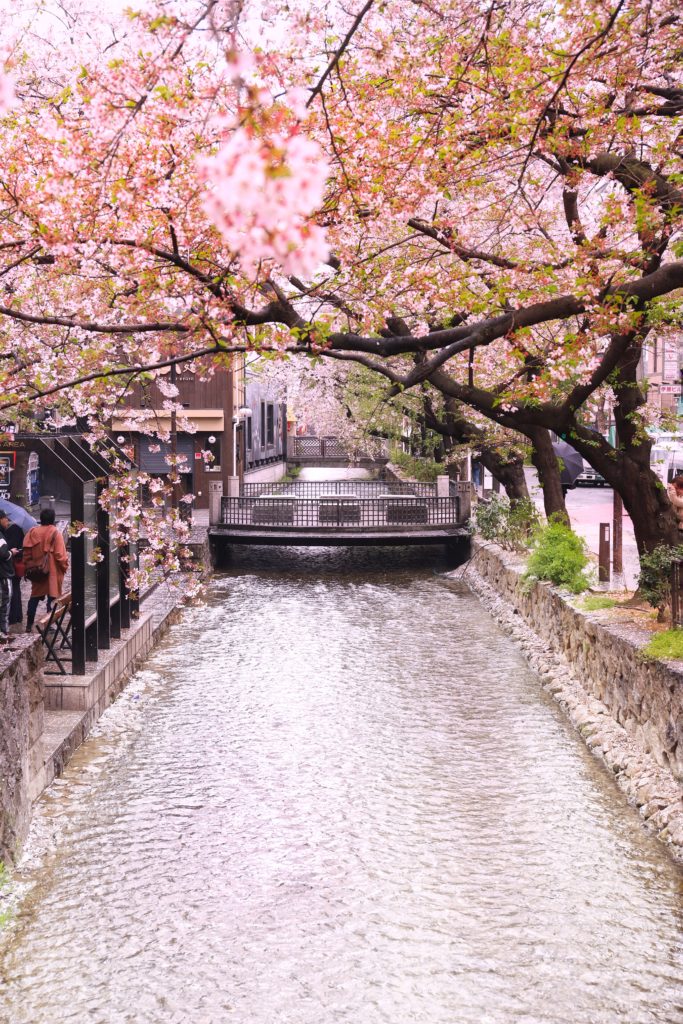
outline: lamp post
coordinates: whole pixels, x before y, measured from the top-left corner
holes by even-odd
[[[232,418],[233,430],[233,456],[232,475],[233,479],[237,480],[237,431],[238,427],[245,419],[249,419],[252,415],[252,410],[245,406],[239,408]]]

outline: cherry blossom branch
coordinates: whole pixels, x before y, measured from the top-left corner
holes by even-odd
[[[340,46],[335,53],[332,60],[328,65],[315,87],[311,90],[311,94],[307,101],[306,106],[309,107],[313,102],[316,96],[321,93],[325,82],[329,76],[336,67],[354,35],[360,26],[365,16],[373,5],[375,0],[367,0],[364,6],[354,20],[350,28]]]
[[[0,304],[0,314],[14,320],[38,325],[55,326],[62,326],[92,333],[107,334],[130,334],[156,332],[168,332],[184,334],[190,333],[192,329],[188,326],[175,322],[159,321],[155,322],[124,324],[105,324],[97,321],[79,320],[69,317],[31,314]]]
[[[520,186],[523,179],[536,144],[543,122],[566,84],[575,65],[582,56],[597,43],[603,40],[610,33],[626,0],[620,0],[602,30],[586,42],[572,57],[561,76],[559,83],[537,120],[518,179]]]

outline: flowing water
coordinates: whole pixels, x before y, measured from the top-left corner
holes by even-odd
[[[230,571],[212,581],[205,605],[186,612],[40,804],[20,880],[27,891],[0,957],[0,1021],[9,1024],[504,1024],[673,1024],[683,1020],[683,878],[576,736],[516,650],[463,585],[438,578],[438,556],[423,550],[259,550],[239,554]]]

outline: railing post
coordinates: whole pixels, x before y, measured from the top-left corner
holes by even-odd
[[[438,475],[436,479],[436,494],[437,498],[448,498],[450,495],[450,480],[448,475]]]
[[[209,480],[209,525],[214,526],[220,524],[221,520],[221,507],[223,491],[223,484],[222,480]]]
[[[598,573],[598,578],[600,582],[608,582],[610,578],[610,523],[601,523],[599,529],[599,541],[598,562],[599,566]]]

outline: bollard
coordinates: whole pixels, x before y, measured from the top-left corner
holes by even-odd
[[[599,528],[598,575],[599,582],[608,582],[610,578],[610,523],[601,523]]]
[[[222,480],[211,480],[209,483],[209,524],[212,526],[220,524],[221,520],[221,503],[223,492],[223,484]]]

